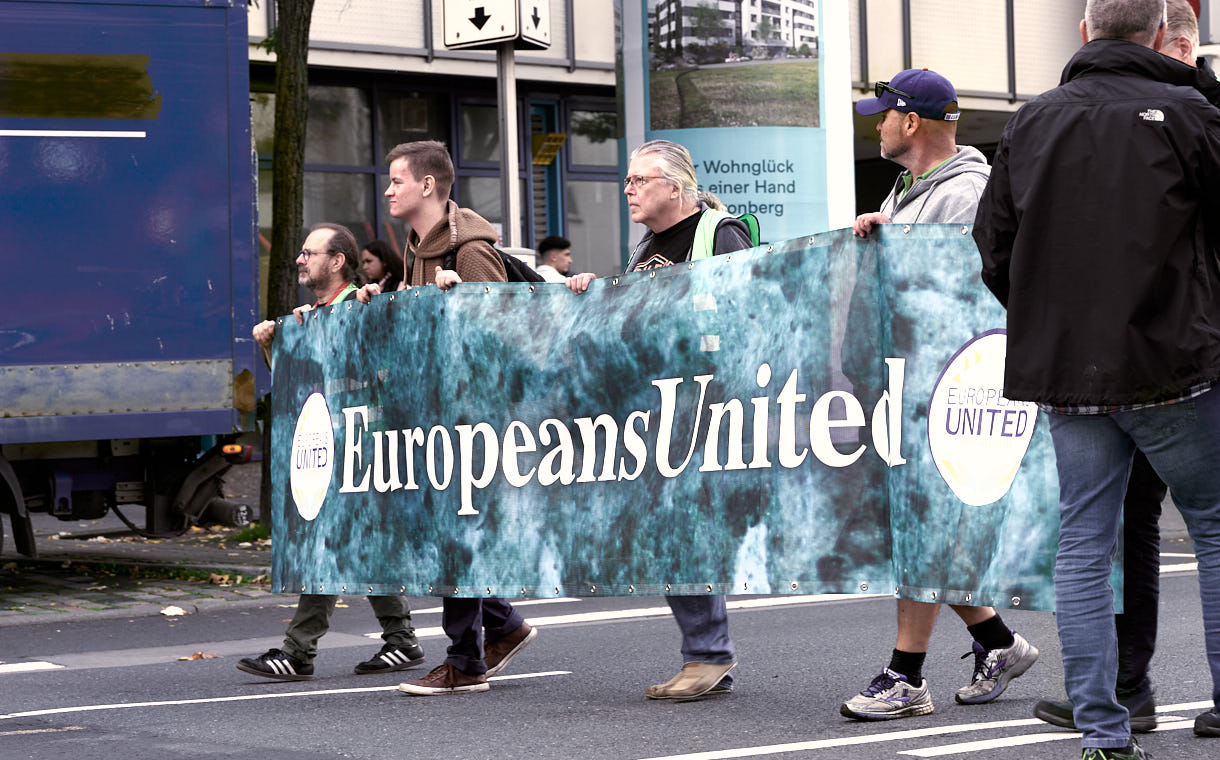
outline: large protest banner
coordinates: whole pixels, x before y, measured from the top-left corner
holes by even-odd
[[[1051,610],[1058,490],[1047,429],[1034,406],[1001,398],[1004,314],[978,280],[978,255],[966,226],[892,224],[864,242],[842,229],[691,264],[598,280],[580,297],[560,285],[462,283],[449,292],[420,288],[310,312],[303,328],[285,317],[276,332],[273,379],[273,587],[280,591],[531,596],[691,593],[890,593],[925,600]]]

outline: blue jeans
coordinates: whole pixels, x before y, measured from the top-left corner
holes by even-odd
[[[1114,697],[1118,662],[1110,571],[1117,544],[1125,491],[1135,449],[1143,451],[1156,473],[1167,484],[1191,534],[1198,562],[1207,654],[1213,681],[1213,700],[1220,706],[1220,467],[1220,390],[1212,390],[1190,401],[1104,415],[1049,415],[1060,486],[1060,533],[1055,572],[1056,610],[1067,692],[1073,704],[1076,726],[1083,732],[1082,747],[1125,747],[1131,738],[1127,714]]]
[[[726,598],[722,595],[703,596],[667,596],[666,599],[682,634],[682,644],[681,651],[684,663],[703,662],[714,664],[726,664],[736,661],[733,644],[729,635]],[[732,675],[728,674],[721,681],[730,687],[734,681]]]

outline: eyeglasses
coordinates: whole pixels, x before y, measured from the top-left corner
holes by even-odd
[[[628,175],[624,179],[624,188],[632,187],[639,191],[650,181],[656,179],[669,179],[661,176]]]
[[[896,89],[890,86],[889,82],[881,81],[876,81],[874,89],[875,97],[880,98],[887,91],[895,94],[901,97],[909,98],[913,99],[915,97],[909,93]]]
[[[306,249],[303,249],[298,252],[297,257],[304,257],[307,262],[311,256],[320,255],[333,255],[336,253],[332,251],[310,251]]]

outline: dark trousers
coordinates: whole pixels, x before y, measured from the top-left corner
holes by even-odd
[[[446,662],[458,670],[471,675],[485,673],[487,668],[483,658],[484,637],[489,642],[495,642],[513,632],[524,623],[524,618],[505,600],[493,597],[485,598],[469,598],[443,597],[442,628],[453,643],[448,647]]]
[[[1119,696],[1126,697],[1148,692],[1152,686],[1147,672],[1156,644],[1159,598],[1160,542],[1159,521],[1167,487],[1155,472],[1142,452],[1136,451],[1124,501],[1124,613],[1115,616],[1119,651],[1117,689]]]

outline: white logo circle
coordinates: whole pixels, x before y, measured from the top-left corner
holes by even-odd
[[[997,501],[1008,492],[1031,440],[1037,416],[1036,404],[1007,400],[1002,394],[1007,331],[1000,329],[983,333],[970,340],[947,363],[935,385],[928,411],[928,438],[931,455],[942,477],[957,497],[968,506],[983,506]]]
[[[299,514],[306,520],[313,520],[319,512],[328,491],[333,471],[334,437],[329,408],[322,394],[315,392],[307,398],[301,410],[293,437],[291,453],[290,488]]]

